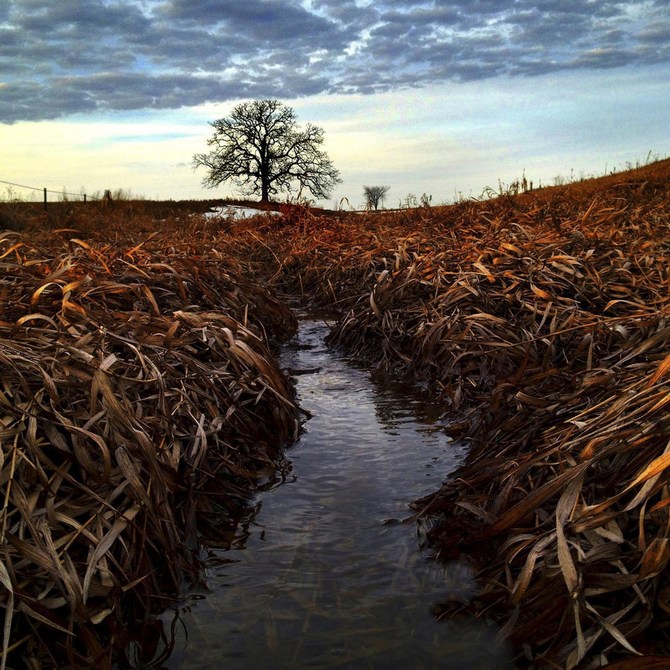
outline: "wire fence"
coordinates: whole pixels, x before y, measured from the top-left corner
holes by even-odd
[[[63,197],[74,197],[82,199],[84,202],[101,200],[101,198],[91,197],[84,193],[74,193],[63,190],[59,191],[53,190],[46,187],[36,187],[0,179],[0,184],[11,187],[24,189],[32,191],[41,192],[43,196],[44,208],[47,209],[48,199],[48,194],[54,194]]]

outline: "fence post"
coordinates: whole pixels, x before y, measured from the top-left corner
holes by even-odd
[[[47,190],[46,186],[43,190],[44,196],[44,211],[47,211]]]
[[[84,192],[83,197],[83,201],[85,204],[87,200],[87,196]]]

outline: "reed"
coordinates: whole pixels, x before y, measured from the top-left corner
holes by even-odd
[[[87,242],[61,230],[46,245],[25,234],[0,234],[0,370],[0,433],[3,503],[0,515],[0,577],[5,615],[1,667],[18,659],[47,667],[110,667],[121,652],[114,648],[132,610],[135,617],[155,607],[155,595],[177,594],[185,580],[197,578],[199,570],[199,524],[212,493],[222,502],[218,517],[225,516],[225,502],[239,503],[252,491],[258,477],[278,467],[280,447],[296,438],[298,413],[289,387],[270,350],[268,337],[288,336],[296,326],[292,313],[217,252],[205,253],[142,242],[132,246]]]
[[[275,236],[269,229],[263,239],[279,260],[279,281],[315,300],[343,311],[330,339],[368,362],[420,382],[443,402],[451,434],[472,444],[468,460],[438,492],[414,504],[418,517],[437,517],[427,541],[440,560],[466,560],[475,565],[480,591],[469,603],[448,602],[435,608],[439,618],[468,613],[495,620],[517,649],[519,666],[600,667],[621,658],[643,656],[647,663],[670,651],[667,633],[669,534],[668,500],[670,364],[669,292],[670,162],[664,161],[638,171],[564,187],[441,208],[357,217],[338,222],[306,217]]]
[[[0,239],[1,468],[4,495],[0,568],[5,616],[3,660],[20,655],[42,660],[64,655],[73,665],[112,660],[111,642],[128,615],[128,600],[145,607],[155,593],[176,593],[184,576],[198,574],[197,547],[212,512],[197,493],[220,491],[222,504],[245,500],[261,473],[279,467],[280,447],[296,435],[298,414],[287,381],[274,359],[271,345],[295,328],[294,316],[274,295],[299,295],[304,303],[339,315],[330,340],[373,365],[419,383],[443,403],[449,434],[472,445],[467,462],[435,493],[413,504],[416,517],[432,519],[426,541],[439,561],[466,560],[476,570],[478,591],[471,600],[436,603],[438,619],[470,614],[494,620],[516,649],[518,667],[661,667],[670,651],[666,620],[670,611],[669,546],[670,343],[669,306],[670,160],[629,172],[565,186],[455,205],[389,212],[324,216],[304,208],[284,208],[282,216],[236,221],[209,219],[182,211],[159,217],[149,209],[71,210],[54,220],[26,219],[23,233],[5,233]],[[32,231],[52,229],[48,244]]]

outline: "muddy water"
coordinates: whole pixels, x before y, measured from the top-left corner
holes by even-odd
[[[451,443],[443,432],[437,407],[374,384],[367,372],[356,368],[324,345],[325,324],[303,321],[298,337],[283,351],[282,365],[295,371],[301,405],[312,415],[299,442],[288,453],[292,466],[284,482],[255,499],[255,512],[233,550],[210,550],[206,593],[196,594],[180,609],[176,644],[166,666],[172,668],[271,669],[275,668],[354,669],[504,668],[511,667],[493,641],[494,632],[480,621],[434,622],[430,606],[448,598],[467,597],[472,585],[467,569],[457,564],[444,568],[427,559],[419,550],[421,527],[397,521],[409,516],[408,502],[439,487],[443,477],[457,466],[464,456],[464,447]]]

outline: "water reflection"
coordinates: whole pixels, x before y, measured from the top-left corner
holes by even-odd
[[[305,322],[297,339],[283,351],[283,365],[295,371],[301,404],[312,415],[301,438],[289,453],[293,466],[284,483],[259,495],[243,522],[231,549],[209,547],[206,581],[209,590],[194,594],[174,616],[163,615],[164,628],[173,632],[171,656],[153,665],[168,668],[278,668],[352,669],[511,668],[504,651],[493,645],[494,633],[481,621],[435,622],[430,611],[435,601],[468,597],[472,586],[468,570],[457,564],[446,570],[420,555],[416,523],[402,523],[409,514],[407,503],[438,488],[444,475],[455,468],[465,455],[462,447],[451,443],[440,426],[438,407],[375,385],[367,372],[354,368],[322,343],[327,330],[320,322]]]

